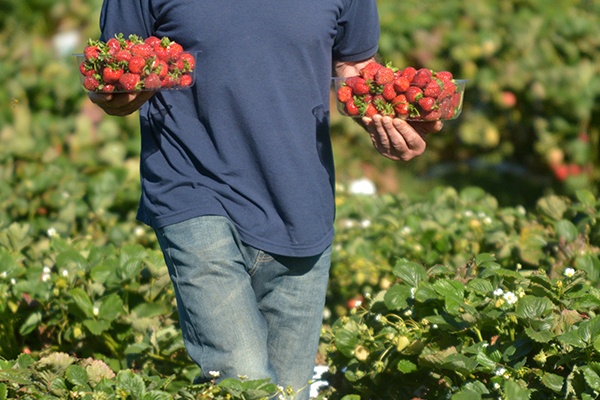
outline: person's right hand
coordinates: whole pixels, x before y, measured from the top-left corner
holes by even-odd
[[[115,116],[125,116],[133,113],[136,111],[147,101],[154,95],[155,91],[138,91],[140,92],[122,93],[103,93],[89,92],[88,96],[92,102],[102,108],[107,114]]]

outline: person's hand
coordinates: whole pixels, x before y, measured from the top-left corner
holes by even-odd
[[[131,114],[136,111],[147,101],[154,95],[155,91],[138,91],[140,92],[122,93],[103,93],[89,92],[88,95],[91,101],[103,109],[107,114],[115,116],[125,116]]]
[[[420,155],[424,152],[426,145],[425,139],[428,133],[434,133],[439,132],[442,128],[444,124],[440,121],[414,122],[410,122],[397,118],[392,118],[388,116],[382,116],[377,114],[371,118],[363,117],[362,121],[370,134],[374,146],[383,156],[396,161],[400,160],[407,161]]]

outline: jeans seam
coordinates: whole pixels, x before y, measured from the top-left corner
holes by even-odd
[[[255,274],[259,267],[261,263],[268,262],[269,262],[274,259],[273,258],[272,256],[266,253],[261,250],[259,250],[255,261],[248,273],[251,277]]]

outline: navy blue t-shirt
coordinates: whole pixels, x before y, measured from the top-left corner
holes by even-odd
[[[329,113],[332,61],[361,61],[372,57],[377,51],[379,28],[376,0],[105,0],[100,18],[102,40],[107,40],[116,34],[167,37],[179,43],[188,51],[198,51],[195,86],[186,90],[159,92],[140,109],[142,143],[140,172],[142,193],[138,215],[139,220],[155,228],[203,215],[221,215],[230,218],[245,243],[265,251],[290,256],[308,256],[320,253],[332,242],[334,234],[334,165],[329,134]]]

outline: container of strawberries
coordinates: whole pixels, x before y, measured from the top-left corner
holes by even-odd
[[[90,39],[83,52],[75,55],[80,73],[81,84],[86,91],[105,93],[119,93],[145,91],[178,90],[190,87],[194,84],[197,52],[184,51],[181,45],[167,37],[160,38],[153,36],[144,39],[136,35],[131,35],[126,39],[122,34],[119,34],[105,42]]]
[[[395,68],[390,64],[382,65],[376,62],[371,62],[359,71],[359,75],[346,78],[333,78],[338,110],[342,115],[358,118],[365,117],[371,117],[376,114],[412,121],[425,121],[450,120],[458,118],[462,111],[464,93],[467,80],[455,80],[449,71],[435,71],[423,68],[407,67],[403,69]]]

